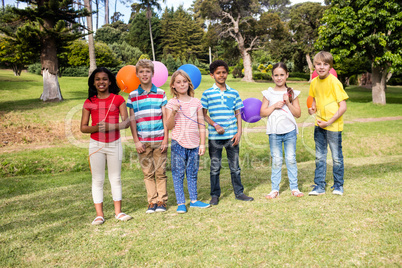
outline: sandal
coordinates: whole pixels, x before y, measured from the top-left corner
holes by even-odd
[[[128,215],[125,215],[127,214],[120,212],[122,213],[120,213],[117,215],[115,215],[115,218],[121,221],[127,221],[131,219],[132,219],[132,217]]]
[[[278,197],[279,195],[279,191],[275,190],[272,191],[267,195],[264,197],[268,199],[273,199]]]
[[[105,221],[105,220],[102,216],[98,216],[93,220],[92,225],[100,225],[104,223]],[[100,219],[102,220],[97,220]]]
[[[298,197],[302,197],[305,195],[297,189],[296,190],[292,190],[291,193],[292,196]]]

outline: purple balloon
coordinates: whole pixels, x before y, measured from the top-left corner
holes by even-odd
[[[243,120],[249,123],[253,123],[257,122],[261,119],[260,112],[262,101],[256,98],[248,98],[243,101],[244,106],[241,110],[241,116]]]

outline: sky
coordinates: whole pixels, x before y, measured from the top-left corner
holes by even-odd
[[[122,4],[119,0],[109,0],[109,12],[111,17],[114,12],[115,6],[115,1],[118,1],[117,6],[117,11],[123,14],[122,20],[127,24],[131,14],[131,10],[130,6]],[[172,6],[176,8],[181,5],[186,9],[191,7],[191,5],[193,1],[185,0],[166,0],[165,3],[161,3],[162,11],[166,6],[171,7],[173,7]],[[291,4],[293,5],[298,3],[309,2],[318,2],[323,4],[325,2],[322,0],[291,0]],[[7,5],[11,5],[16,6],[17,1],[13,0],[5,0],[5,4]],[[99,21],[101,25],[102,24],[104,23],[104,11],[102,10],[99,15],[100,19]],[[21,2],[18,6],[22,8],[24,6]]]

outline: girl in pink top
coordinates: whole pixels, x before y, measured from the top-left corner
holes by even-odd
[[[97,216],[92,223],[94,225],[99,225],[104,223],[103,204],[103,187],[105,176],[105,165],[107,162],[109,181],[110,181],[115,210],[115,218],[122,221],[127,221],[133,217],[121,212],[122,193],[121,178],[122,146],[120,138],[120,129],[128,128],[129,124],[128,115],[125,101],[123,97],[117,94],[120,90],[117,85],[114,75],[107,69],[103,67],[99,67],[93,71],[88,80],[88,98],[85,102],[82,111],[81,127],[80,128],[82,133],[91,133],[91,137],[89,147],[89,159],[92,176],[92,194]],[[122,122],[118,123],[120,115]],[[91,125],[89,123],[91,118]]]
[[[197,177],[199,166],[199,157],[205,153],[205,126],[201,103],[199,99],[194,98],[194,87],[187,73],[181,70],[177,70],[172,76],[170,84],[171,93],[175,97],[168,101],[167,107],[167,129],[172,130],[171,155],[171,161],[173,182],[178,206],[177,213],[186,213],[187,209],[185,203],[184,189],[183,185],[185,173],[186,173],[191,208],[206,208],[211,205],[197,200]]]

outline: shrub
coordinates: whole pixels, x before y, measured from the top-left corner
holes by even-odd
[[[36,63],[29,65],[27,69],[29,73],[38,74],[36,75],[41,75],[41,67],[42,69],[41,63]]]
[[[270,74],[269,73],[255,72],[253,74],[253,79],[256,80],[270,80],[272,79]]]
[[[295,72],[290,72],[289,74],[289,78],[300,78],[304,79],[300,81],[309,81],[310,77],[310,74],[309,73]],[[299,81],[301,80],[288,79],[291,80],[295,81]]]
[[[349,85],[357,85],[358,83],[358,75],[353,75],[349,77]]]

